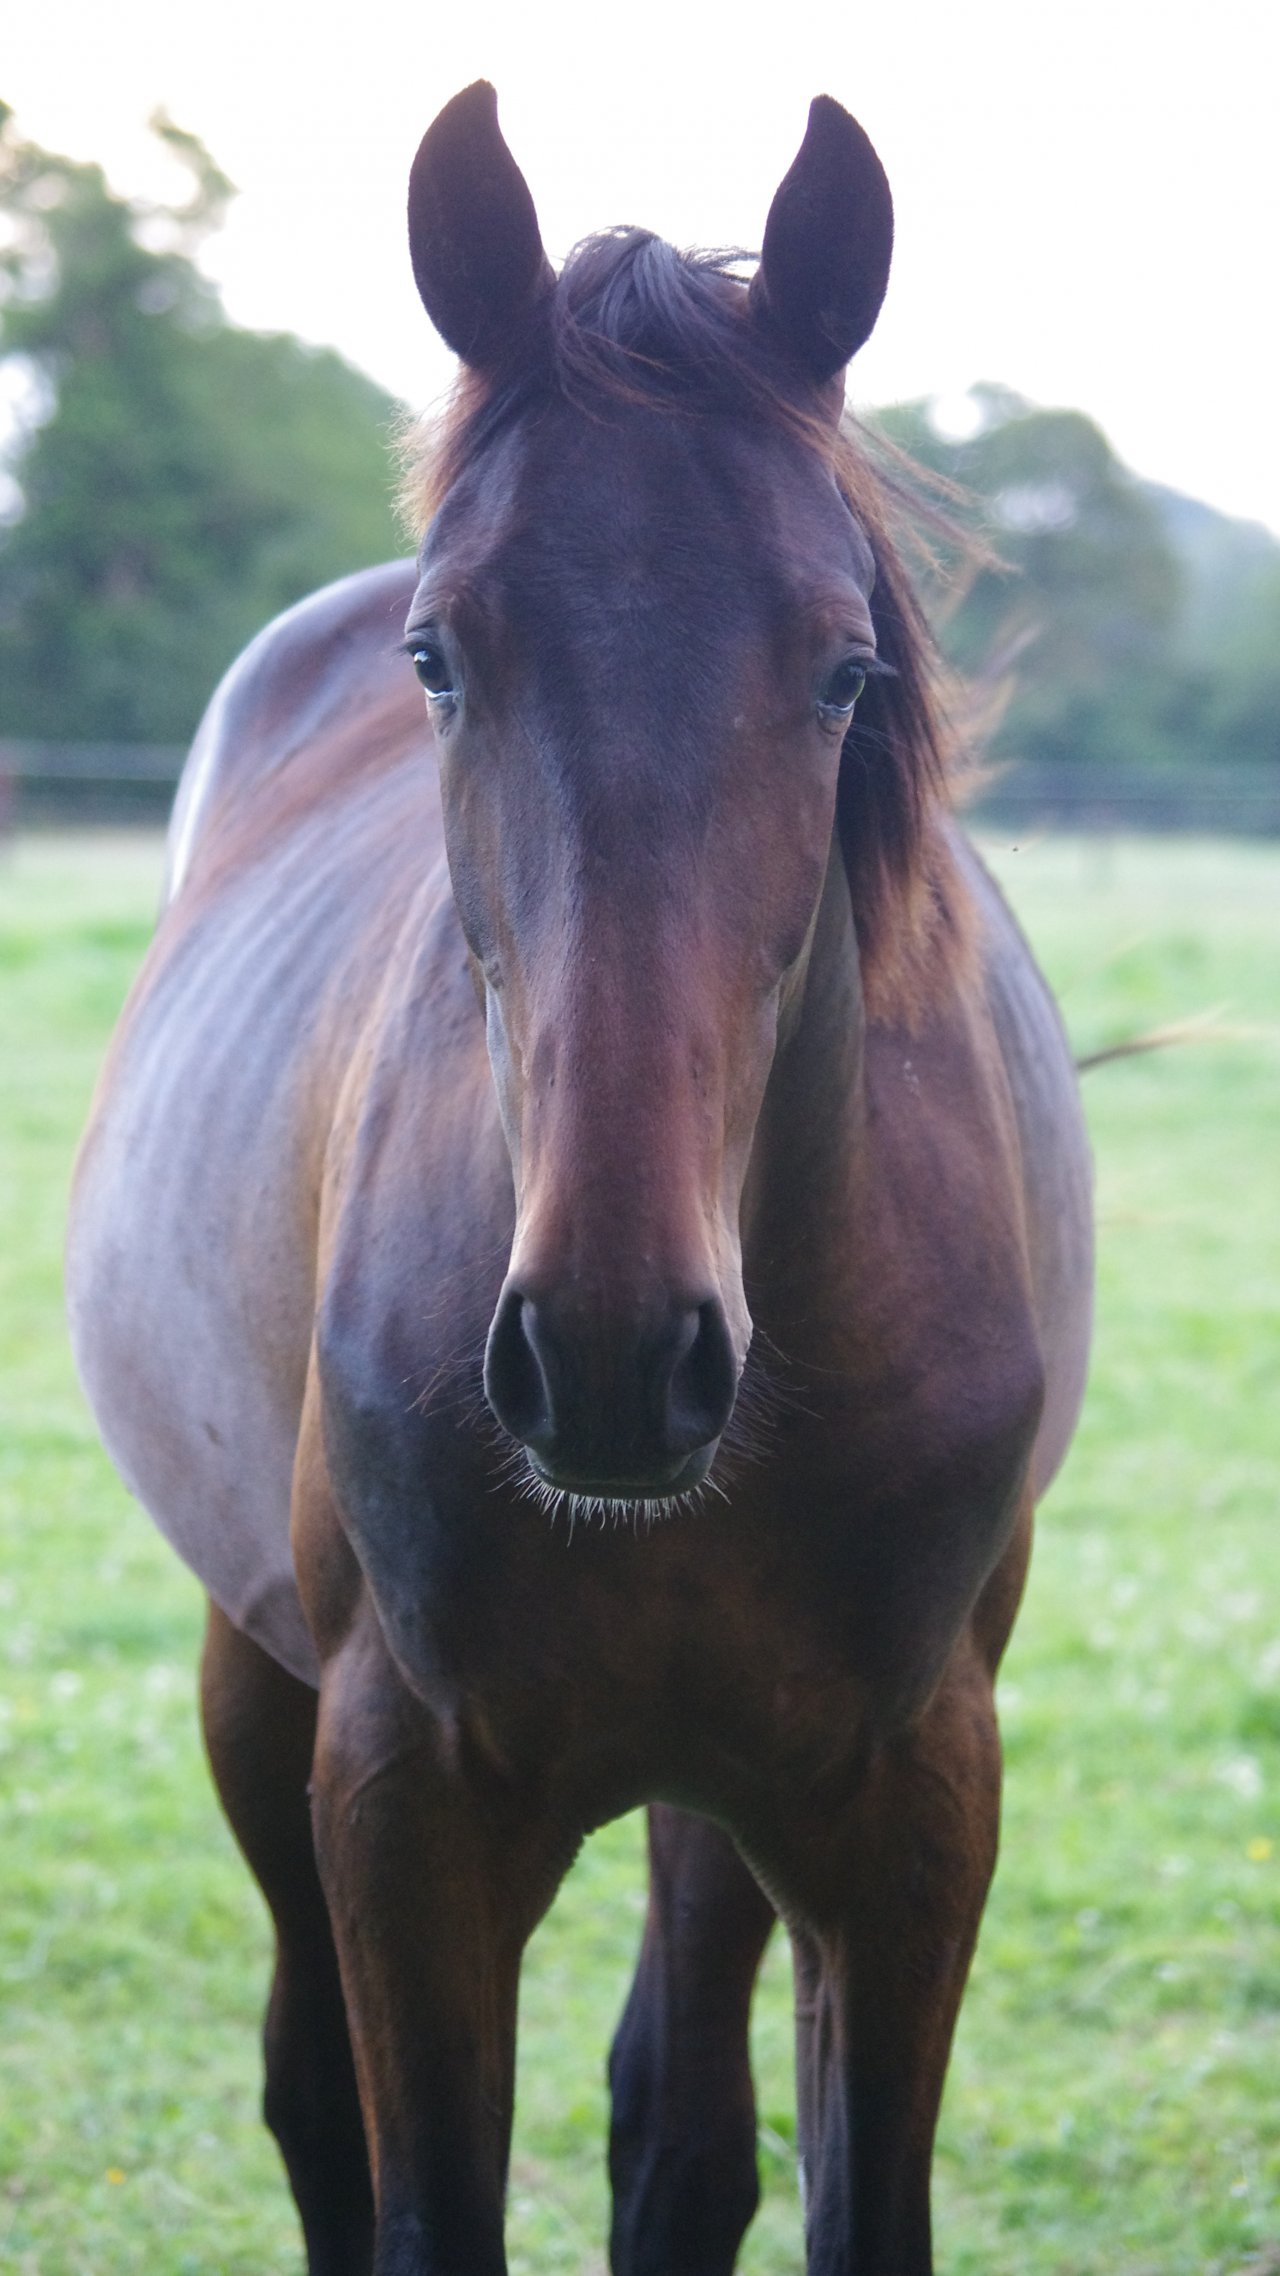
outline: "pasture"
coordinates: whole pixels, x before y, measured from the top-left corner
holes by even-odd
[[[939,2266],[954,2276],[1187,2276],[1280,2270],[1280,1185],[1280,848],[1179,841],[1060,842],[990,850],[1059,993],[1077,1051],[1171,1019],[1220,1007],[1215,1041],[1099,1069],[1086,1083],[1099,1177],[1100,1309],[1091,1393],[1073,1458],[1042,1512],[1030,1592],[1001,1683],[1007,1774],[1003,1852],[952,2067],[936,2170]],[[257,2276],[301,2267],[295,2222],[273,2146],[259,2123],[257,2034],[267,1968],[266,1917],[217,1810],[201,1757],[193,1705],[199,1593],[113,1478],[73,1384],[62,1331],[58,1263],[68,1165],[105,1038],[147,936],[160,862],[150,839],[27,839],[2,855],[0,898],[0,2263],[26,2276]],[[642,1905],[638,1823],[625,1820],[590,1845],[537,1939],[526,1970],[510,2223],[512,2266],[522,2276],[585,2276],[604,2267],[604,2055],[635,1951]],[[747,2276],[798,2276],[786,1955],[776,1938],[756,2008],[764,2202],[740,2263]]]

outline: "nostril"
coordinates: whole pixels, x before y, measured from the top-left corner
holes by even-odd
[[[719,1437],[728,1423],[737,1395],[738,1369],[723,1307],[717,1299],[707,1300],[682,1323],[682,1350],[670,1377],[668,1397],[668,1437],[672,1446],[691,1451]]]
[[[531,1450],[538,1463],[593,1479],[664,1479],[690,1457],[714,1446],[729,1420],[736,1398],[738,1370],[724,1309],[715,1297],[697,1305],[664,1307],[659,1319],[632,1314],[621,1323],[566,1310],[554,1292],[537,1300],[512,1281],[503,1290],[488,1334],[483,1381],[489,1405],[503,1430]]]
[[[508,1288],[501,1298],[488,1335],[484,1368],[484,1387],[490,1405],[501,1426],[524,1444],[534,1444],[549,1437],[552,1431],[551,1402],[544,1372],[531,1336],[533,1307],[517,1288]]]

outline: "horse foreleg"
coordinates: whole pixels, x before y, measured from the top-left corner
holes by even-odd
[[[638,1971],[612,2048],[610,2168],[613,2202],[610,2260],[615,2276],[727,2276],[758,2201],[755,2110],[748,2049],[748,2026],[753,1982],[776,1915],[729,1838],[711,1823],[657,1804],[649,1812],[650,1897]]]
[[[529,1806],[491,1750],[483,1727],[466,1713],[431,1713],[407,1691],[368,1614],[324,1668],[313,1788],[317,1853],[338,1946],[372,2160],[376,2207],[374,2276],[504,2276],[503,2212],[513,2102],[517,1987],[523,1945],[550,1898],[575,1844],[567,1835],[556,1850],[536,1798]]]
[[[265,2116],[279,2144],[301,2218],[311,2276],[368,2276],[372,2258],[373,2206],[367,2154],[336,1956],[314,1855],[308,1797],[317,1709],[316,1692],[283,1669],[210,1604],[201,1675],[205,1741],[219,1794],[237,1840],[268,1901],[276,1931],[276,1962],[265,2026]]]
[[[918,1726],[876,1745],[854,1796],[834,1812],[830,1835],[813,1828],[796,1878],[797,2080],[809,2276],[930,2276],[931,2258],[929,2182],[933,2140],[951,2039],[995,1858],[1000,1784],[999,1752],[989,1672],[976,1650],[967,1646]]]

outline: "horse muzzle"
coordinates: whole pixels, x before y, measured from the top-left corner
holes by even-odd
[[[534,1290],[511,1279],[503,1290],[488,1338],[484,1376],[487,1401],[505,1432],[528,1448],[537,1477],[552,1489],[615,1500],[674,1498],[703,1482],[734,1406],[740,1370],[723,1302],[714,1294],[688,1304],[671,1299],[637,1308],[621,1318],[586,1309],[553,1290]]]

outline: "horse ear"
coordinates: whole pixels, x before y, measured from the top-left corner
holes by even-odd
[[[870,141],[856,121],[830,97],[818,96],[812,103],[801,149],[774,197],[766,223],[760,265],[751,289],[753,310],[775,335],[780,335],[811,378],[821,385],[835,376],[870,336],[886,291],[893,244],[893,208],[887,179]]]
[[[532,195],[498,128],[496,91],[487,81],[477,81],[450,100],[424,135],[411,171],[408,202],[409,242],[414,276],[427,313],[448,346],[469,366],[486,371],[500,363],[555,280],[543,249]]]

